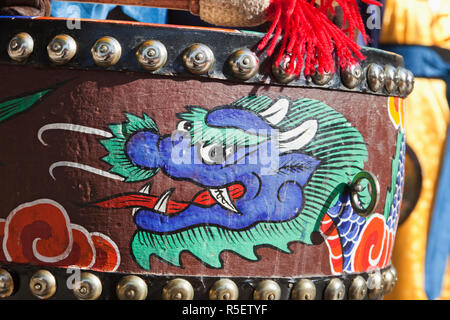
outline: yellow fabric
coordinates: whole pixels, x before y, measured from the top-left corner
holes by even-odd
[[[402,44],[432,46],[438,46],[443,48],[450,49],[450,0],[386,0],[380,39],[380,43],[387,44]]]
[[[440,160],[443,155],[449,118],[449,107],[445,96],[446,84],[441,80],[416,78],[415,88],[412,94],[406,99],[405,120],[406,141],[418,157],[422,170],[422,190],[415,208],[404,224],[398,228],[392,261],[398,272],[398,281],[392,292],[384,299],[427,299],[424,289],[424,267],[429,224],[432,212],[436,188],[440,170]],[[450,270],[448,270],[447,275],[443,298],[450,299]]]

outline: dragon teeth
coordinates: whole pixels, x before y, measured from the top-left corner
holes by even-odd
[[[216,188],[212,188],[208,189],[211,195],[216,201],[219,205],[223,207],[223,208],[236,213],[240,213],[239,212],[230,196],[229,195],[227,188],[220,188],[214,189]]]
[[[153,184],[149,183],[145,185],[143,185],[145,186],[138,191],[141,193],[150,194],[150,192],[152,185]]]
[[[165,191],[159,198],[153,209],[155,211],[165,214],[167,213],[167,210],[168,202],[172,193],[173,193],[174,189],[173,188]]]

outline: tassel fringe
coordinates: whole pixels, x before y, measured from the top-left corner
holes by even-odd
[[[328,72],[332,74],[335,70],[334,52],[341,68],[346,68],[366,58],[361,54],[361,49],[352,38],[358,29],[361,33],[365,42],[368,38],[359,11],[356,0],[272,0],[267,12],[267,17],[272,23],[271,27],[258,46],[258,50],[267,49],[268,56],[272,56],[279,42],[278,38],[282,36],[279,52],[275,59],[275,65],[279,66],[284,59],[289,58],[286,73],[299,75],[304,67],[304,76],[312,75],[317,71],[322,74]],[[339,28],[328,18],[328,14],[334,14],[333,2],[341,7],[343,14],[343,27]],[[378,1],[370,0],[361,0],[365,3],[380,6],[382,5]]]

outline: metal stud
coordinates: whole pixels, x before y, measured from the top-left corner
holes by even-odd
[[[274,76],[279,83],[285,84],[294,81],[297,76],[294,74],[287,73],[286,69],[287,70],[289,66],[290,58],[289,56],[284,56],[281,61],[279,66],[274,65],[276,63],[272,64],[272,72]]]
[[[312,79],[315,84],[320,85],[326,85],[332,78],[334,74],[329,72],[325,72],[321,73],[317,71],[312,75]]]
[[[162,296],[164,300],[192,300],[194,296],[194,291],[192,285],[186,280],[179,278],[175,278],[177,279],[170,280],[164,287],[162,292]]]
[[[4,269],[0,269],[0,296],[1,298],[5,298],[11,296],[14,290],[14,281],[10,273]]]
[[[330,281],[325,290],[324,294],[324,298],[327,300],[343,300],[345,295],[345,286],[341,279],[335,278]]]
[[[99,298],[102,292],[102,286],[101,282],[99,278],[93,274],[88,272],[81,273],[79,281],[76,281],[73,287],[73,292],[76,297],[80,300],[95,300]]]
[[[61,65],[68,63],[72,59],[76,53],[77,49],[77,45],[75,41],[70,35],[61,34],[54,37],[47,47],[48,56],[51,61],[56,64]]]
[[[221,279],[217,281],[216,281],[212,287],[209,292],[209,298],[212,300],[237,300],[239,295],[239,290],[237,286],[232,280],[226,279]]]
[[[291,296],[293,300],[314,300],[316,296],[316,289],[315,285],[312,280],[306,279],[302,279],[297,282],[294,287],[292,291]]]
[[[32,53],[34,48],[34,41],[32,37],[27,33],[23,32],[15,35],[10,41],[8,47],[8,54],[10,58],[18,62],[22,62],[26,60]]]
[[[148,293],[148,289],[147,285],[143,279],[137,276],[131,275],[122,278],[119,282],[116,287],[116,291],[117,297],[121,300],[145,300]]]
[[[383,292],[383,283],[381,273],[377,271],[369,275],[367,282],[368,291],[368,295],[369,299],[374,300],[381,298],[381,296]]]
[[[407,71],[405,68],[401,67],[398,67],[395,76],[395,81],[399,91],[399,93],[403,95],[407,93],[407,75],[408,77]]]
[[[271,280],[262,280],[257,286],[254,292],[253,296],[254,300],[279,300],[281,295],[281,289],[280,287],[275,281]]]
[[[113,37],[106,36],[97,40],[94,44],[91,49],[91,54],[95,63],[101,67],[109,67],[115,65],[119,60],[121,56],[122,50],[120,43]]]
[[[190,72],[197,75],[207,74],[210,69],[211,69],[213,65],[215,60],[214,55],[211,49],[207,46],[203,44],[199,43],[195,43],[186,49],[182,57],[184,67]]]
[[[394,284],[395,285],[398,279],[397,271],[395,267],[392,265],[391,264],[390,270],[393,276]]]
[[[29,282],[29,287],[32,294],[40,299],[47,299],[51,297],[55,294],[56,290],[56,282],[55,278],[49,271],[45,270],[40,270],[34,273]]]
[[[389,294],[392,290],[394,286],[395,282],[395,279],[393,274],[390,269],[386,269],[388,270],[384,270],[382,274],[383,284],[383,295],[385,295]]]
[[[348,293],[350,301],[351,300],[362,300],[366,297],[367,293],[367,285],[365,280],[362,276],[358,276],[353,279],[353,280]]]
[[[159,41],[155,40],[150,40],[142,43],[136,53],[136,57],[140,65],[145,69],[151,71],[155,71],[159,69],[165,65],[167,61],[168,55],[167,49],[164,44]]]
[[[396,72],[396,68],[391,65],[386,65],[384,69],[385,77],[385,89],[386,89],[388,93],[394,93],[396,89],[396,84],[395,80]]]
[[[348,88],[351,89],[355,88],[361,81],[363,77],[363,73],[362,69],[360,65],[352,65],[346,69],[341,71],[341,76],[343,84]]]
[[[234,52],[230,57],[228,62],[232,73],[234,77],[239,78],[237,79],[247,80],[255,76],[259,69],[259,61],[255,53],[248,49],[241,49]]]
[[[414,87],[415,80],[414,78],[414,74],[409,70],[407,70],[406,73],[407,73],[406,80],[406,94],[410,94],[413,91]]]
[[[380,91],[383,87],[385,82],[385,75],[383,67],[377,64],[373,63],[371,64],[370,64],[367,70],[367,82],[369,87],[372,91],[376,92]]]

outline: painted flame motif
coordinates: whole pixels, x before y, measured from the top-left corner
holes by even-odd
[[[71,223],[66,211],[61,205],[51,199],[41,199],[18,206],[5,218],[0,220],[0,240],[2,245],[0,249],[0,261],[19,263],[26,263],[62,267],[75,267],[101,271],[116,271],[120,263],[120,254],[117,246],[110,238],[103,234],[94,232],[90,233],[82,226]]]
[[[396,129],[402,128],[403,130],[404,126],[404,99],[397,97],[388,97],[388,108],[389,116],[393,124]]]

